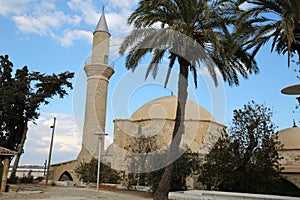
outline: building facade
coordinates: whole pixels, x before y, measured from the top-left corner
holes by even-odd
[[[298,127],[292,127],[279,131],[278,135],[278,139],[281,143],[283,146],[279,151],[279,155],[283,158],[280,162],[283,168],[282,172],[282,176],[300,188],[300,128]]]

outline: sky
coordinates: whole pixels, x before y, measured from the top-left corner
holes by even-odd
[[[51,163],[64,162],[76,158],[81,148],[83,117],[85,102],[86,77],[83,71],[85,61],[91,54],[93,32],[99,19],[103,5],[105,8],[105,14],[109,30],[111,34],[110,65],[114,67],[115,73],[110,80],[108,91],[106,130],[109,134],[106,138],[105,145],[109,145],[113,139],[113,119],[128,118],[134,111],[147,102],[159,97],[176,94],[176,68],[172,73],[167,89],[163,87],[167,64],[167,60],[161,64],[159,74],[155,81],[152,77],[144,81],[147,59],[142,62],[135,73],[126,70],[124,63],[124,57],[118,55],[118,49],[122,40],[131,29],[126,20],[137,5],[138,0],[46,0],[0,0],[0,55],[8,54],[16,69],[27,65],[30,70],[48,74],[59,73],[66,71],[75,72],[75,77],[72,81],[74,88],[64,100],[54,96],[49,105],[42,106],[40,110],[40,116],[35,125],[30,123],[28,135],[20,164],[43,165],[48,157],[53,120],[53,116],[57,118],[54,139],[54,143]],[[201,69],[198,74],[199,84],[197,88],[190,84],[189,93],[189,98],[201,105],[214,115],[218,122],[230,126],[233,110],[240,108],[249,101],[253,100],[257,103],[264,103],[274,110],[273,122],[278,126],[277,130],[288,128],[292,126],[293,118],[299,121],[299,113],[294,112],[296,104],[295,96],[284,95],[280,92],[284,87],[299,83],[299,79],[296,78],[295,67],[287,68],[287,55],[279,55],[271,52],[268,44],[258,53],[257,61],[261,72],[256,75],[250,75],[247,80],[240,78],[240,86],[230,87],[220,80],[217,89],[213,84],[205,69]]]

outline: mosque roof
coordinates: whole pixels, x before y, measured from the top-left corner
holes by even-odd
[[[104,8],[103,10],[97,25],[95,31],[102,31],[109,32],[108,29],[108,28],[104,12]]]
[[[177,97],[175,96],[165,96],[167,97],[162,97],[151,101],[145,104],[133,113],[131,117],[131,120],[152,119],[175,119],[176,114],[177,102]],[[196,103],[190,100],[188,100],[186,106],[185,120],[209,120],[214,121],[214,117],[204,108],[200,106]]]
[[[300,127],[292,127],[294,128],[289,128],[282,130],[278,132],[278,140],[284,145],[283,148],[284,149],[300,149]]]

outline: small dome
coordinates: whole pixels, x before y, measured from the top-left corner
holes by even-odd
[[[151,119],[175,119],[176,114],[177,102],[177,97],[175,96],[165,96],[167,97],[162,97],[151,101],[145,104],[133,113],[131,117],[132,120]],[[214,119],[212,115],[205,109],[194,102],[189,100],[188,100],[186,104],[186,108],[185,119],[188,120],[210,120],[214,121]]]
[[[292,127],[294,128],[289,128],[282,130],[278,132],[278,140],[284,145],[283,148],[284,149],[300,149],[300,127]]]

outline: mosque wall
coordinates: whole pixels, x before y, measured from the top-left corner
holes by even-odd
[[[289,127],[291,128],[284,129],[278,132],[277,136],[277,140],[283,145],[281,149],[278,152],[279,156],[283,158],[280,162],[281,166],[285,169],[282,170],[282,176],[300,188],[300,142],[299,144],[300,138],[300,127]]]
[[[136,120],[134,121],[130,120],[123,119],[119,120],[114,120],[114,144],[120,148],[127,149],[131,142],[132,142],[132,138],[146,137],[155,137],[156,147],[158,149],[162,149],[170,144],[172,136],[175,121],[170,119],[156,119]],[[217,140],[225,131],[225,126],[212,121],[206,120],[186,120],[184,124],[185,130],[182,136],[182,140],[181,145],[190,148],[193,152],[204,153],[208,153],[208,150]],[[203,152],[203,147],[205,149]]]
[[[295,149],[287,150],[289,149],[284,149],[279,151],[278,150],[279,155],[284,158],[280,161],[280,162],[283,168],[284,168],[282,171],[282,176],[288,180],[293,183],[298,187],[300,188],[300,157],[299,150]]]
[[[298,149],[286,150],[288,149],[284,149],[280,151],[279,152],[280,156],[284,157],[283,158],[281,161],[281,164],[284,165],[299,165],[299,173],[300,171],[300,156],[299,151]]]
[[[151,155],[153,155],[159,151],[163,151],[170,145],[175,121],[170,119],[160,119],[144,119],[138,120],[122,119],[114,120],[114,142],[108,148],[105,154],[102,158],[103,162],[111,167],[120,171],[127,171],[141,170],[136,168],[132,170],[132,164],[134,160],[145,159],[142,163],[143,167],[148,166],[148,168],[142,170],[148,170],[153,171],[152,169],[156,162]],[[181,146],[186,149],[186,147],[190,148],[192,152],[196,152],[203,156],[209,152],[209,150],[215,143],[221,135],[225,133],[225,126],[209,120],[185,120],[185,131],[182,137],[182,141]],[[141,168],[141,163],[139,162],[140,166],[136,166]],[[148,154],[142,154],[146,152]],[[165,166],[164,164],[160,168]]]

